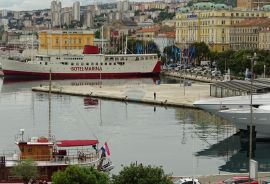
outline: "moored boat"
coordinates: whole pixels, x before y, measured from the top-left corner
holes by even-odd
[[[94,139],[92,140],[59,140],[57,141],[52,138],[40,137],[33,137],[28,140],[24,140],[24,130],[21,130],[17,137],[17,139],[15,142],[19,149],[19,152],[7,153],[0,155],[0,182],[9,183],[21,181],[17,178],[11,175],[11,169],[22,161],[28,159],[35,161],[39,172],[39,179],[50,181],[53,173],[59,170],[63,170],[70,165],[74,165],[94,167],[101,171],[110,171],[113,167],[110,161],[106,156],[106,153],[99,153],[100,151],[98,147],[99,141]]]
[[[160,62],[158,58],[157,54],[128,54],[108,55],[100,54],[97,52],[93,52],[86,48],[82,55],[38,55],[32,60],[28,61],[26,60],[20,61],[11,57],[7,57],[2,59],[2,66],[4,75],[8,77],[11,76],[19,76],[39,78],[47,78],[51,70],[52,79],[56,79],[95,78],[126,78],[137,77],[152,76],[159,75],[160,71]]]
[[[270,123],[269,125],[270,117],[270,105],[264,105],[257,107],[258,108],[253,107],[252,116],[253,120],[252,121],[253,126],[255,126],[256,136],[258,138],[270,138]],[[250,107],[248,108],[242,108],[221,110],[218,113],[218,115],[228,120],[234,124],[237,128],[243,130],[247,130],[247,126],[249,126],[251,121],[251,114]]]

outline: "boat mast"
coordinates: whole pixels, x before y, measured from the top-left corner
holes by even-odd
[[[127,37],[126,35],[125,46],[125,51],[124,53],[126,56],[127,52]]]
[[[32,37],[31,50],[31,61],[33,61],[33,56],[34,58],[33,53],[33,44],[34,46],[33,41],[33,29],[32,31]]]
[[[48,138],[50,142],[52,140],[51,129],[51,84],[52,86],[51,82],[52,78],[51,73],[51,69],[50,67],[49,80],[49,92],[48,96],[49,106],[49,119],[48,134]]]
[[[102,36],[102,45],[101,54],[105,53],[103,52],[104,46],[104,42],[103,38],[104,40],[103,34],[104,30],[103,29],[104,25],[102,25],[101,29],[102,27],[102,34],[101,32]]]

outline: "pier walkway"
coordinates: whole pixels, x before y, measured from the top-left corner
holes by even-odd
[[[155,105],[159,105],[179,107],[197,108],[193,106],[193,102],[200,99],[211,98],[209,97],[210,91],[209,84],[199,83],[195,83],[190,86],[183,86],[183,84],[162,84],[158,85],[152,84],[142,84],[138,85],[132,84],[133,85],[111,86],[62,86],[52,85],[52,93],[79,96],[92,97],[104,99],[114,100],[128,102],[141,103]],[[41,86],[32,88],[33,91],[48,92],[49,90],[48,86]],[[154,98],[154,93],[157,95]]]

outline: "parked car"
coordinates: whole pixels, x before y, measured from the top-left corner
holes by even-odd
[[[176,184],[199,184],[201,183],[197,180],[199,179],[187,178],[181,178],[177,180],[173,183]]]
[[[231,178],[230,178],[223,181],[218,182],[215,184],[250,184],[248,183],[253,184],[258,184],[260,183],[256,180],[252,179],[247,176],[236,176]]]

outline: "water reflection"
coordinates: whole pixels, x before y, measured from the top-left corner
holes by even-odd
[[[111,86],[116,85],[137,86],[141,86],[145,84],[155,84],[156,80],[159,80],[159,78],[152,78],[148,77],[150,78],[144,78],[124,79],[116,79],[118,80],[112,79],[102,79],[104,80],[96,79],[87,79],[67,80],[53,80],[52,85],[59,86],[71,85],[72,86],[87,86],[85,85],[94,86],[110,85]],[[47,80],[40,80],[26,79],[14,78],[16,79],[8,78],[0,78],[0,86],[2,90],[3,93],[13,92],[21,90],[29,90],[30,88],[42,85],[48,85],[49,81]]]
[[[238,134],[237,135],[233,135],[221,141],[216,144],[211,145],[210,147],[204,150],[200,151],[196,153],[196,156],[200,157],[215,158],[222,158],[225,160],[225,164],[220,166],[219,169],[220,171],[229,172],[248,172],[248,152],[249,152],[248,148],[247,143],[243,143],[243,142]],[[269,159],[270,145],[269,143],[261,142],[257,142],[256,144],[256,148],[254,154],[254,159],[259,162],[258,163],[258,170],[261,172],[268,172],[270,169],[270,161]]]
[[[236,130],[235,130],[234,126],[225,120],[217,116],[211,114],[207,112],[201,110],[187,109],[176,109],[176,117],[180,122],[183,126],[183,131],[182,136],[183,134],[182,142],[184,143],[186,131],[190,128],[194,129],[193,131],[199,139],[204,140],[202,141],[208,142],[208,139],[212,139],[218,141],[225,139],[228,135],[230,135],[234,134]],[[192,123],[193,127],[187,126],[188,127],[184,126],[187,124],[188,125]]]
[[[52,133],[59,139],[78,139],[93,138],[98,137],[101,143],[108,141],[112,154],[112,160],[116,166],[115,173],[122,169],[121,165],[126,165],[132,162],[138,161],[140,163],[162,166],[167,173],[174,173],[174,175],[188,175],[217,174],[222,166],[227,164],[228,159],[221,160],[224,156],[203,156],[198,153],[221,142],[236,132],[234,126],[219,118],[199,110],[163,107],[102,100],[95,101],[94,99],[64,95],[58,95],[52,94]],[[41,85],[47,85],[49,81],[29,81],[25,82],[4,82],[0,96],[0,115],[1,119],[0,150],[15,147],[13,138],[19,129],[24,128],[29,136],[43,135],[47,135],[48,127],[48,94],[32,92],[30,87]],[[127,80],[114,80],[102,81],[112,85],[128,85],[132,89],[134,85],[147,83],[154,84],[153,79],[131,79]],[[62,85],[68,84],[79,85],[99,85],[100,81],[94,80],[77,80],[73,81],[52,81],[56,84],[59,83]],[[222,144],[221,147],[226,148],[226,144]]]

